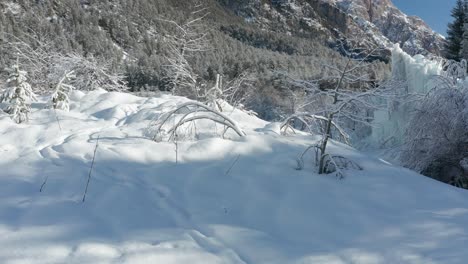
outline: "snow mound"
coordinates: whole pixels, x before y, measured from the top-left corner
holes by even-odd
[[[147,126],[156,118],[189,99],[164,95],[153,98],[143,98],[121,93],[108,93],[101,90],[87,93],[76,92],[71,95],[71,112],[57,111],[60,129],[53,110],[34,108],[30,123],[18,125],[5,116],[0,118],[0,263],[309,263],[466,263],[468,238],[468,193],[375,158],[369,157],[341,144],[333,143],[329,151],[354,160],[362,167],[363,171],[348,171],[345,179],[315,174],[311,156],[303,171],[295,170],[296,158],[307,146],[317,141],[317,137],[300,135],[291,137],[279,136],[279,124],[265,122],[227,105],[223,106],[224,114],[237,121],[248,136],[225,139],[213,136],[196,141],[178,141],[178,160],[176,164],[175,144],[170,142],[155,143],[144,136]],[[98,137],[99,142],[92,176],[85,204],[81,202]],[[209,123],[197,127],[202,133],[208,134],[223,128]]]

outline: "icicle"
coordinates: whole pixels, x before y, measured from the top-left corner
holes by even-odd
[[[432,61],[421,55],[411,56],[406,53],[397,44],[393,47],[392,54],[392,77],[397,80],[406,82],[407,86],[403,92],[410,98],[413,94],[425,94],[435,87],[435,82],[434,77],[442,73],[443,68],[441,62]],[[372,140],[379,144],[384,144],[389,141],[395,144],[402,143],[404,132],[410,119],[410,114],[413,110],[414,104],[409,103],[405,104],[398,104],[390,102],[389,110],[382,110],[374,113],[374,123],[375,127],[372,132]]]

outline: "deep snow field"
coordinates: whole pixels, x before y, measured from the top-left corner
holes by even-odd
[[[224,263],[280,264],[293,263],[364,263],[468,263],[468,191],[457,189],[337,143],[332,144],[330,151],[350,158],[363,167],[362,171],[346,171],[346,177],[341,180],[332,175],[318,175],[309,156],[304,170],[296,170],[296,157],[319,138],[311,136],[279,136],[279,125],[260,120],[241,111],[227,108],[225,114],[237,121],[247,134],[243,139],[231,134],[231,140],[209,136],[214,131],[201,123],[199,130],[201,140],[187,140],[178,144],[178,163],[175,162],[175,144],[165,142],[159,143],[148,140],[146,129],[151,120],[188,99],[163,95],[153,98],[142,98],[122,93],[108,93],[101,90],[87,93],[73,92],[70,112],[57,111],[61,126],[60,130],[53,110],[44,109],[44,104],[35,104],[29,123],[18,125],[3,114],[0,119],[0,263]],[[98,136],[99,144],[86,201],[82,200]],[[39,191],[47,177],[43,190]]]

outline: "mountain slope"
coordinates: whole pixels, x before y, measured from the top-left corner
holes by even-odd
[[[305,36],[331,41],[337,38],[345,37],[350,38],[356,35],[367,35],[368,38],[389,48],[392,44],[398,43],[408,53],[412,55],[419,54],[425,54],[442,55],[444,41],[443,37],[436,33],[418,17],[408,16],[395,7],[390,0],[286,0],[270,1],[238,0],[232,1],[218,0],[229,8],[233,9],[236,14],[245,18],[248,22],[256,24],[265,29],[275,31],[286,31],[290,34]]]
[[[209,87],[215,84],[217,74],[223,75],[226,84],[247,72],[254,81],[249,89],[254,90],[243,103],[248,108],[255,111],[264,119],[274,120],[291,114],[291,91],[299,93],[286,76],[304,80],[325,79],[336,74],[333,69],[345,66],[347,53],[337,42],[359,36],[359,41],[376,43],[382,47],[391,47],[393,42],[399,42],[410,53],[429,53],[440,54],[441,39],[420,22],[416,23],[400,12],[388,1],[277,0],[273,1],[241,0],[206,0],[202,2],[207,8],[208,16],[204,19],[201,31],[207,33],[208,51],[188,54],[187,59],[199,86]],[[47,60],[48,52],[65,56],[72,54],[89,58],[98,62],[114,76],[124,76],[130,90],[171,90],[174,76],[168,59],[171,55],[169,39],[178,33],[178,28],[165,20],[172,20],[182,23],[193,10],[196,0],[145,0],[85,1],[66,0],[58,1],[26,1],[10,0],[0,2],[0,69],[8,68],[17,61],[18,47],[31,56],[19,57],[21,68],[29,73],[31,84],[35,91],[46,91],[56,86],[56,79],[49,77],[62,75],[61,67]],[[377,82],[389,76],[390,51],[384,50],[364,64],[359,74],[369,76]],[[6,71],[0,71],[0,82],[8,78]]]
[[[445,41],[443,37],[435,32],[420,18],[416,16],[408,16],[401,11],[389,0],[327,0],[335,2],[342,10],[347,10],[353,16],[355,20],[362,20],[370,22],[375,25],[381,34],[393,43],[397,43],[410,55],[431,53],[437,55],[442,55],[443,47]]]
[[[340,180],[332,175],[317,175],[312,164],[313,157],[308,156],[304,171],[295,170],[295,158],[309,145],[317,141],[317,137],[301,135],[286,137],[278,135],[278,124],[266,122],[224,105],[225,113],[238,122],[247,135],[244,139],[230,134],[227,139],[213,138],[213,124],[201,122],[197,126],[199,141],[182,140],[177,144],[179,162],[175,162],[175,145],[171,143],[157,143],[147,139],[145,130],[150,121],[188,99],[164,95],[148,98],[142,98],[122,93],[109,93],[100,90],[87,93],[75,92],[71,97],[71,112],[56,111],[62,128],[58,126],[54,111],[45,109],[42,103],[35,104],[29,124],[16,125],[8,116],[0,116],[0,263],[243,263],[428,263],[461,264],[466,262],[468,237],[468,192],[447,185],[378,159],[369,157],[349,147],[336,143],[331,144],[330,151],[352,159],[363,167],[362,171],[347,170],[345,179]],[[86,201],[81,202],[98,138],[99,142]]]
[[[174,25],[164,20],[172,20],[182,23],[190,13],[197,0],[151,0],[87,1],[66,0],[56,1],[24,1],[10,0],[0,2],[0,69],[7,68],[17,61],[17,48],[26,49],[33,58],[19,57],[20,67],[28,72],[31,84],[35,91],[46,91],[57,84],[55,80],[51,80],[50,75],[62,75],[61,67],[51,63],[42,63],[48,52],[67,56],[71,54],[86,57],[91,57],[115,75],[124,76],[131,90],[172,90],[173,75],[168,58],[171,54],[168,39],[181,32]],[[200,86],[211,87],[215,84],[217,74],[221,74],[226,83],[246,73],[252,76],[254,82],[251,87],[253,96],[243,103],[246,107],[255,111],[263,118],[271,120],[290,114],[289,100],[291,84],[284,76],[289,76],[300,79],[317,79],[334,74],[332,67],[322,67],[326,64],[337,67],[346,63],[346,58],[336,50],[330,48],[328,42],[315,34],[291,36],[287,31],[272,31],[262,30],[257,25],[245,22],[243,18],[235,14],[234,9],[214,0],[202,1],[208,9],[209,14],[200,27],[202,32],[207,32],[208,51],[191,53],[187,58]],[[379,59],[365,64],[367,68],[361,72],[379,80],[384,78],[389,72],[389,65]],[[0,82],[8,78],[6,71],[0,71]]]

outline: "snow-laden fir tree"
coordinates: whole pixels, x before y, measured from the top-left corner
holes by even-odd
[[[69,94],[74,88],[72,85],[65,83],[71,81],[75,76],[73,75],[73,71],[70,72],[64,75],[57,85],[55,90],[51,97],[51,106],[55,109],[63,110],[65,111],[69,111],[69,105],[70,101],[69,98]]]
[[[463,39],[461,43],[460,56],[461,59],[467,60],[468,58],[468,24],[467,22],[465,22],[464,27]]]
[[[27,72],[20,70],[18,64],[15,64],[10,71],[9,77],[7,81],[7,86],[0,98],[0,102],[6,105],[3,110],[10,115],[13,120],[17,123],[22,123],[28,121],[28,117],[30,112],[30,105],[31,101],[35,100],[35,95],[32,90],[31,85],[27,81],[27,77],[26,79]]]
[[[459,55],[460,59],[462,59],[467,60],[468,58],[468,0],[465,0],[465,6],[464,10],[465,14],[464,19],[463,30],[462,39],[460,45],[460,51]]]
[[[448,25],[447,35],[446,54],[447,58],[453,60],[459,61],[462,47],[462,43],[464,32],[464,25],[466,20],[467,4],[467,0],[457,0],[456,4],[452,11],[451,16],[453,17],[454,21]]]

